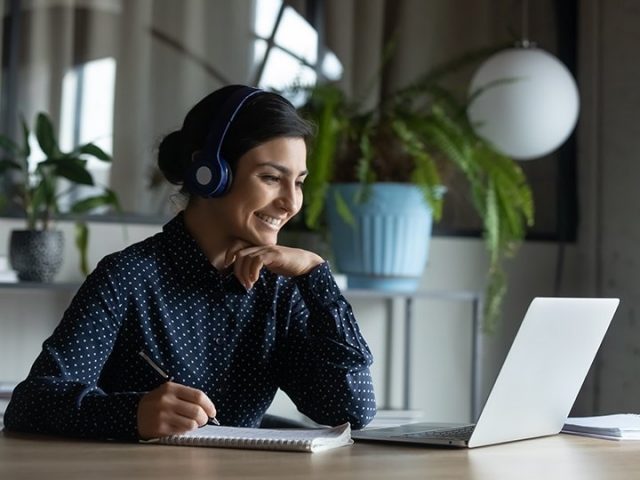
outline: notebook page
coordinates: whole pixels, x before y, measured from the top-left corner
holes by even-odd
[[[332,428],[308,429],[262,429],[218,426],[206,426],[181,435],[175,435],[156,439],[146,443],[159,443],[172,445],[251,448],[274,450],[293,450],[315,452],[352,444],[350,424],[346,423]]]
[[[190,438],[204,438],[229,439],[233,438],[240,439],[256,439],[285,440],[297,442],[310,442],[315,439],[320,437],[339,438],[345,430],[345,426],[343,425],[329,429],[264,429],[232,427],[207,425],[182,435],[179,437]]]

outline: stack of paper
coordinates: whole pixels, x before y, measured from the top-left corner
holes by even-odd
[[[568,418],[562,430],[563,433],[567,433],[614,440],[622,440],[626,439],[635,440],[640,440],[640,415],[636,414],[616,414],[590,417],[572,417]]]

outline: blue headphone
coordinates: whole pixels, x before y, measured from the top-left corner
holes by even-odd
[[[247,100],[257,94],[263,93],[263,90],[244,86],[232,93],[222,106],[219,114],[215,117],[205,143],[204,149],[193,154],[192,161],[185,175],[185,185],[191,193],[207,198],[223,196],[229,189],[232,182],[232,173],[228,161],[222,157],[221,151],[224,140],[228,130],[235,117]]]

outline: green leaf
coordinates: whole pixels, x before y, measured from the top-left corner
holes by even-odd
[[[57,159],[54,161],[41,162],[44,164],[51,164],[54,166],[56,175],[67,179],[75,183],[83,185],[94,185],[93,177],[85,167],[83,161],[75,159]]]
[[[21,122],[23,135],[23,146],[22,150],[23,154],[22,154],[26,168],[28,169],[28,159],[31,154],[30,142],[29,144],[30,131],[28,126],[24,118],[21,118]]]
[[[304,183],[305,223],[308,228],[314,229],[318,228],[326,200],[327,185],[333,174],[334,155],[339,139],[340,125],[336,117],[336,112],[342,100],[339,90],[332,86],[323,86],[317,88],[313,93],[305,116],[311,118],[317,125],[316,136],[308,158],[308,167],[309,173]]]
[[[356,225],[356,221],[347,203],[339,192],[335,190],[334,195],[334,199],[336,203],[336,209],[341,218],[350,226],[355,227]]]
[[[484,220],[485,234],[485,242],[490,253],[491,257],[491,262],[495,264],[500,254],[501,240],[500,230],[502,223],[499,214],[495,189],[491,181],[490,182],[486,194],[485,216]]]
[[[96,145],[92,143],[87,143],[89,144],[82,145],[75,149],[73,153],[80,154],[86,154],[94,157],[99,160],[107,162],[111,162],[112,157],[101,149],[101,148]]]
[[[80,255],[80,270],[85,276],[89,274],[88,259],[88,251],[89,233],[87,225],[85,222],[77,222],[75,226],[75,243]]]
[[[117,206],[117,200],[113,192],[109,191],[104,194],[85,198],[73,204],[70,210],[73,213],[79,214],[88,212],[102,206]]]
[[[22,166],[18,163],[13,160],[6,158],[8,159],[0,159],[0,173],[2,173],[6,171],[11,169],[18,170],[22,170]]]
[[[488,277],[488,283],[485,295],[485,300],[483,312],[483,331],[488,334],[494,333],[499,320],[501,316],[501,308],[507,289],[507,276],[498,263],[490,265]]]
[[[10,138],[4,135],[0,135],[0,148],[14,155],[18,154],[21,148]]]
[[[415,165],[411,175],[412,182],[418,186],[422,192],[426,202],[430,206],[435,221],[440,220],[442,215],[442,208],[441,179],[437,167],[433,158],[428,152],[427,148],[420,140],[417,134],[409,128],[409,124],[397,119],[392,125],[395,132],[403,141],[404,147],[408,154],[412,156]]]
[[[52,123],[47,114],[41,112],[37,114],[36,125],[36,129],[35,131],[37,140],[42,150],[47,157],[54,158],[59,155],[60,152],[56,142]]]
[[[56,185],[55,177],[53,177],[43,173],[39,182],[30,192],[31,201],[28,210],[28,221],[30,228],[34,228],[38,221],[42,221],[42,226],[45,230],[51,214],[57,211],[57,202],[55,197]],[[42,169],[39,165],[38,169]]]

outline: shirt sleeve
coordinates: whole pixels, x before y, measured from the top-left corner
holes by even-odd
[[[118,274],[111,257],[105,257],[80,288],[53,334],[47,339],[27,378],[16,387],[6,411],[4,419],[6,429],[34,433],[53,434],[92,438],[137,439],[137,406],[143,393],[106,393],[98,385],[104,366],[112,351],[124,317]]]
[[[360,331],[350,305],[342,295],[330,271],[326,261],[307,274],[296,278],[286,313],[286,344],[279,359],[280,387],[289,395],[300,411],[318,423],[332,425],[349,421],[354,429],[362,428],[371,421],[376,411],[374,392],[369,367],[374,359]]]

